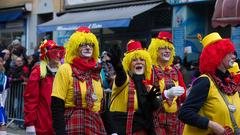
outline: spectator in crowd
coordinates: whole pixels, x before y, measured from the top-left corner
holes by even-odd
[[[4,56],[5,54],[1,52],[0,53],[0,135],[7,135],[6,126],[7,121],[7,117],[5,113],[5,107],[4,107],[7,95],[7,91],[9,90],[9,82],[6,75],[4,73],[5,70],[4,65]]]
[[[191,72],[186,69],[182,62],[182,60],[180,56],[175,56],[173,62],[173,66],[182,73],[183,79],[184,79],[184,83],[188,86],[189,83],[190,85],[191,78],[191,74],[190,76]]]
[[[115,72],[113,67],[111,63],[110,62],[111,58],[110,57],[111,54],[106,51],[103,51],[101,55],[101,60],[100,62],[102,67],[100,75],[101,75],[102,82],[102,86],[104,90],[105,98],[106,96],[105,101],[105,103],[104,108],[108,110],[109,110],[109,106],[112,89],[112,85],[115,77]]]
[[[179,70],[181,71],[182,67],[182,61],[180,56],[175,56],[173,62],[173,66]]]
[[[29,74],[29,72],[28,67],[24,65],[24,62],[22,57],[16,57],[14,66],[10,68],[10,73],[9,77],[11,78],[11,81],[16,82],[26,82],[28,78]]]
[[[34,60],[33,55],[30,55],[26,57],[27,62],[26,65],[27,66],[29,71],[31,72],[33,67],[34,67],[35,63],[36,64]]]
[[[104,90],[108,90],[108,91],[110,90],[111,92],[113,81],[114,81],[115,73],[115,72],[111,63],[110,62],[111,58],[110,60],[110,54],[108,52],[104,51],[103,53],[102,51],[101,60],[102,69],[101,71],[101,75],[103,83],[103,86]]]
[[[172,40],[172,34],[168,32],[159,32],[158,38],[152,38],[151,42],[148,49],[152,58],[153,64],[152,73],[153,71],[152,83],[156,86],[160,87],[162,95],[163,101],[163,105],[161,108],[154,112],[154,116],[155,120],[154,119],[155,129],[156,133],[160,135],[175,135],[182,134],[182,124],[177,117],[178,111],[181,105],[184,101],[186,96],[186,89],[181,72],[179,70],[172,66],[175,54],[175,51]]]
[[[190,69],[191,67],[191,83],[200,76],[199,65],[199,61],[197,60],[193,61],[191,63]]]
[[[63,57],[64,53],[64,48],[57,45],[54,41],[50,40],[46,41],[43,42],[39,48],[41,53],[40,58],[41,59],[40,64],[34,66],[28,81],[27,84],[26,88],[24,92],[24,124],[26,127],[26,131],[27,135],[31,135],[35,134],[40,135],[54,135],[54,131],[52,127],[51,104],[51,100],[52,86],[54,78],[59,66],[60,66],[60,59]]]
[[[7,48],[7,46],[5,42],[3,41],[5,40],[0,39],[0,50],[3,50]]]
[[[106,133],[101,117],[101,107],[103,104],[103,90],[101,86],[100,74],[101,68],[100,64],[96,64],[99,56],[99,47],[97,39],[95,35],[91,32],[89,28],[85,27],[80,27],[70,37],[69,41],[66,45],[66,53],[64,61],[65,63],[61,65],[58,71],[54,80],[52,96],[52,106],[53,126],[57,135],[74,134],[101,135],[105,135]]]
[[[5,50],[2,50],[3,55],[4,54],[3,60],[5,71],[5,75],[9,76],[11,59],[11,54],[9,50],[8,49],[3,49]]]
[[[209,134],[224,135],[234,135],[232,134],[240,135],[240,100],[238,92],[239,90],[234,82],[232,76],[227,70],[232,67],[234,62],[233,59],[234,46],[230,39],[222,39],[218,33],[215,32],[210,34],[203,38],[202,43],[204,48],[203,49],[200,58],[200,64],[199,68],[202,75],[196,80],[194,82],[189,95],[183,105],[181,109],[178,117],[185,123],[183,135],[205,135]]]

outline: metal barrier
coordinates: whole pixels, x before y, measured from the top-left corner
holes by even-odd
[[[24,101],[23,94],[25,87],[26,84],[22,82],[16,81],[12,81],[10,85],[10,89],[8,92],[6,101],[5,105],[5,109],[8,119],[7,127],[14,123],[20,127],[20,128],[23,127],[24,119]],[[111,89],[105,89],[104,92],[106,96],[106,99],[105,106],[108,110],[111,98]]]
[[[25,83],[17,81],[12,81],[10,85],[10,91],[9,89],[5,105],[6,113],[9,121],[7,125],[7,127],[13,123],[13,122],[20,127],[23,127],[24,119],[24,115],[23,111],[24,105],[23,94],[25,87]]]

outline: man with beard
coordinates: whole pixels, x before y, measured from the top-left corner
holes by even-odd
[[[115,50],[112,56],[111,60],[113,65],[116,72],[116,76],[115,81],[113,85],[111,101],[110,106],[110,111],[112,116],[113,124],[117,130],[116,130],[119,135],[135,135],[139,134],[144,135],[154,135],[153,122],[153,110],[159,108],[161,101],[155,96],[159,95],[159,90],[154,87],[150,88],[149,80],[151,75],[151,58],[148,52],[143,49],[140,42],[131,40],[127,46],[127,51],[123,59],[122,64],[119,57],[121,51]]]
[[[152,83],[160,88],[162,94],[163,102],[163,106],[158,110],[154,112],[154,119],[155,117],[154,124],[156,133],[160,135],[180,135],[182,132],[182,125],[177,118],[177,114],[181,104],[182,104],[185,99],[186,95],[186,87],[184,83],[182,75],[179,70],[176,69],[172,64],[175,56],[175,52],[172,40],[172,34],[168,32],[160,32],[156,38],[152,38],[150,45],[148,50],[152,58],[153,63],[152,74],[153,72],[152,79]]]
[[[101,66],[97,62],[99,55],[99,47],[97,39],[95,35],[91,32],[89,28],[85,27],[80,27],[70,37],[69,41],[66,45],[66,53],[64,61],[65,62],[59,69],[56,75],[53,86],[52,99],[52,104],[53,126],[57,135],[66,135],[64,134],[77,135],[83,134],[92,135],[104,135],[106,134],[104,126],[101,117],[100,117],[103,98],[103,90],[101,86],[100,74]]]
[[[51,104],[51,100],[52,86],[54,78],[59,66],[60,66],[60,60],[64,55],[64,48],[60,46],[57,45],[54,41],[50,40],[45,40],[40,46],[40,55],[41,53],[40,60],[41,58],[40,64],[33,67],[32,71],[26,86],[24,93],[24,123],[26,127],[26,131],[27,135],[35,135],[33,134],[42,135],[54,135],[54,132],[52,127]]]

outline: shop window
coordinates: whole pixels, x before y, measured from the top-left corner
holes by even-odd
[[[168,7],[160,7],[156,9],[151,12],[153,20],[152,24],[152,28],[154,29],[161,28],[167,28],[172,26],[172,8]]]
[[[25,46],[25,41],[24,43],[25,39],[24,39],[25,37],[23,31],[14,32],[12,31],[8,31],[0,33],[1,37],[0,35],[2,41],[4,41],[5,46],[7,46],[11,44],[14,40],[17,40],[23,45],[21,46]]]

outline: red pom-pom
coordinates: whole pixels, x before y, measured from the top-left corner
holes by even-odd
[[[235,74],[237,75],[234,75],[233,79],[236,84],[239,85],[240,85],[240,74]]]
[[[82,27],[79,27],[76,31],[80,32],[89,33],[91,32],[89,28],[84,26],[80,26]]]

